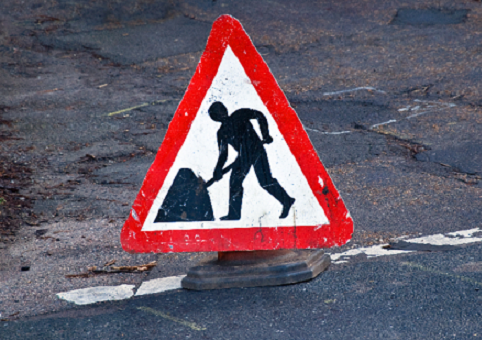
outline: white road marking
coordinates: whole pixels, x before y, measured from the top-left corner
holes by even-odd
[[[57,294],[59,298],[72,302],[78,305],[83,305],[95,303],[100,301],[130,299],[133,295],[134,285],[121,285],[119,286],[103,286],[79,289]],[[481,227],[468,230],[464,230],[442,234],[429,235],[411,239],[404,237],[396,239],[411,243],[438,245],[458,245],[482,242],[482,235],[476,236],[477,233],[482,233]],[[349,263],[348,258],[361,254],[365,254],[369,258],[401,254],[405,254],[414,251],[383,249],[388,244],[380,244],[375,246],[353,249],[340,253],[330,254],[333,264]],[[186,275],[175,276],[153,279],[142,283],[135,296],[154,294],[171,290],[181,289],[181,281]]]
[[[376,89],[377,88],[366,86],[368,87],[358,87],[356,88],[343,90],[331,92],[325,92],[324,91],[323,96],[327,96],[336,95],[344,93],[353,92],[361,90],[366,90],[378,92],[384,94],[386,94],[386,92],[382,90]]]
[[[310,128],[304,127],[305,130],[317,132],[321,134],[325,134],[336,135],[350,133],[353,131],[345,131],[333,132],[329,132],[321,131],[316,129],[312,129]]]
[[[133,285],[121,285],[119,286],[103,286],[93,287],[82,289],[73,290],[68,292],[62,293],[58,293],[57,296],[62,299],[72,302],[78,305],[83,305],[92,304],[101,301],[115,300],[119,300],[128,299],[134,295],[133,289],[136,287]]]
[[[181,280],[187,275],[181,275],[177,276],[174,276],[154,279],[144,282],[137,291],[135,295],[136,296],[159,293],[170,290],[181,289]]]
[[[482,229],[478,228],[474,228],[474,229],[452,232],[445,234],[440,234],[430,235],[412,239],[399,238],[394,240],[403,240],[409,243],[429,244],[434,245],[458,245],[482,242],[482,238],[474,236],[474,234],[482,232]],[[347,263],[346,259],[361,254],[366,254],[368,258],[383,256],[402,254],[404,253],[413,252],[408,250],[396,250],[384,249],[383,247],[389,244],[380,244],[368,247],[353,249],[340,253],[330,254],[333,264]]]
[[[397,122],[397,121],[393,119],[394,120],[390,120],[385,122],[375,124],[370,127],[370,129],[373,129],[379,126],[383,125],[387,125],[392,123]]]
[[[388,244],[381,244],[379,245],[375,245],[370,247],[366,247],[354,249],[349,250],[341,253],[331,254],[330,255],[333,264],[344,263],[349,262],[343,259],[355,256],[361,254],[366,254],[369,259],[374,257],[391,255],[402,254],[410,251],[384,249],[383,246],[386,246]]]
[[[405,118],[408,119],[409,119],[423,115],[423,114],[432,112],[434,111],[424,111],[416,113],[415,113]]]
[[[417,99],[413,101],[421,104],[413,107],[409,106],[402,108],[397,111],[401,112],[406,111],[415,112],[403,119],[409,119],[420,116],[427,113],[431,113],[443,109],[456,107],[456,105],[452,103],[447,103],[435,101],[428,101]]]
[[[407,242],[423,244],[440,245],[458,245],[478,242],[482,242],[482,238],[473,236],[474,234],[482,231],[479,227],[474,229],[466,230],[462,231],[452,232],[445,235],[443,234],[436,234],[408,240],[406,240]]]
[[[429,101],[417,99],[413,100],[416,102],[423,103],[435,104],[443,106],[452,107],[456,107],[456,105],[452,103],[447,103],[436,101]]]
[[[435,112],[443,109],[456,107],[456,105],[452,103],[448,103],[433,101],[427,101],[416,99],[414,101],[421,104],[412,107],[411,105],[398,109],[399,112],[413,112],[412,114],[399,120],[409,119],[413,118],[429,113]],[[372,87],[357,87],[359,88],[352,89],[333,92],[326,92],[323,94],[324,96],[329,95],[339,94],[347,92],[351,92],[363,89],[371,90],[383,93],[387,93],[385,91],[379,90]],[[321,134],[326,134],[335,135],[340,134],[351,133],[354,131],[342,131],[328,132],[322,131],[305,127],[304,126],[305,130],[317,132]],[[392,119],[387,121],[371,125],[369,129],[373,129],[383,125],[387,125],[398,121],[394,119]]]

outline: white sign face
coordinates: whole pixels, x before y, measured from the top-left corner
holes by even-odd
[[[217,74],[203,101],[186,138],[151,208],[141,231],[247,228],[257,227],[298,226],[308,226],[330,224],[294,157],[280,132],[274,119],[261,100],[241,64],[229,46],[225,52]],[[218,132],[224,124],[211,118],[209,110],[214,102],[222,103],[230,115],[241,109],[256,110],[266,118],[269,132],[273,142],[263,144],[264,152],[258,148],[261,159],[266,160],[263,154],[267,155],[267,164],[264,168],[270,175],[264,181],[255,170],[256,161],[250,161],[252,166],[247,167],[247,174],[237,176],[237,185],[233,174],[234,170],[225,173],[221,179],[215,182],[207,188],[212,208],[213,221],[195,221],[155,222],[168,193],[181,169],[189,169],[198,177],[208,182],[212,177],[220,156],[220,147],[218,143]],[[241,193],[242,204],[241,213],[237,218],[219,219],[231,215],[230,202],[240,198],[232,193],[234,185],[240,189],[240,181],[243,189]],[[280,191],[289,196],[290,206],[286,217],[280,218],[284,207],[279,198],[280,194],[268,193],[272,185],[280,185]],[[253,154],[238,152],[230,144],[227,148],[227,159],[224,168],[243,157],[252,159]],[[250,122],[260,140],[265,140],[259,120],[252,118]],[[232,141],[234,137],[228,136]]]

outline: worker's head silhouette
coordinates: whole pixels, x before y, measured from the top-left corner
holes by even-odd
[[[225,119],[229,117],[227,108],[220,102],[214,102],[210,107],[208,111],[210,116],[212,120],[219,122],[223,122]]]

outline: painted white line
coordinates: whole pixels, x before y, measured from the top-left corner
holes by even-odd
[[[373,87],[358,87],[356,88],[343,90],[331,92],[325,92],[324,91],[323,96],[328,96],[340,94],[344,93],[353,92],[361,90],[366,90],[378,92],[384,94],[386,94],[386,92],[382,90],[377,89]]]
[[[122,285],[118,286],[101,286],[82,289],[73,290],[68,292],[55,294],[60,298],[68,301],[73,302],[78,305],[85,305],[95,303],[100,301],[117,300],[121,300],[130,298],[134,295],[133,290],[136,287],[133,285]]]
[[[424,114],[433,112],[435,111],[424,111],[422,112],[416,113],[406,117],[405,119],[409,119],[420,116]]]
[[[416,99],[414,101],[422,104],[413,107],[410,105],[398,109],[399,112],[409,111],[414,113],[408,116],[401,119],[401,120],[414,118],[425,114],[435,112],[442,109],[456,107],[456,105],[452,103],[446,103],[434,101],[427,101]],[[372,87],[357,87],[357,88],[338,91],[332,92],[327,92],[323,93],[323,96],[335,95],[348,92],[352,92],[360,90],[370,90],[382,93],[386,93],[385,91],[379,90]],[[304,126],[305,130],[316,132],[322,134],[336,135],[340,134],[353,133],[351,131],[326,132],[315,129],[305,127]],[[397,122],[397,120],[393,119],[385,122],[374,124],[369,129],[373,129],[380,126],[389,124]],[[417,112],[420,110],[425,110],[427,111]],[[437,104],[435,105],[427,105],[429,104]]]
[[[474,234],[482,232],[482,229],[478,228],[474,228],[474,229],[452,232],[445,234],[440,234],[430,235],[412,239],[407,239],[403,237],[394,240],[403,240],[409,243],[429,244],[434,245],[458,245],[482,242],[482,238],[474,236]],[[347,263],[347,258],[362,254],[366,254],[368,258],[383,256],[402,254],[412,252],[408,250],[396,250],[384,249],[383,247],[389,244],[380,244],[375,246],[353,249],[340,253],[330,254],[333,264]]]
[[[394,120],[390,120],[385,122],[375,124],[370,127],[370,129],[372,129],[382,125],[387,125],[398,121]]]
[[[330,254],[331,260],[332,258],[332,263],[336,264],[348,262],[348,261],[344,260],[348,257],[352,257],[361,254],[366,254],[368,259],[369,258],[392,255],[408,253],[410,251],[398,250],[392,250],[382,248],[388,244],[379,244],[381,245],[376,245],[368,247],[353,249],[340,253]]]
[[[134,295],[133,290],[135,285],[122,285],[118,286],[103,286],[79,289],[57,294],[59,298],[72,302],[78,305],[85,305],[95,303],[100,301],[129,299]],[[482,233],[482,228],[473,228],[475,229],[464,230],[442,234],[429,235],[411,239],[402,236],[394,241],[401,240],[409,243],[413,243],[437,245],[458,245],[482,242],[482,237],[475,236],[476,233]],[[349,258],[360,254],[364,254],[369,258],[401,254],[405,254],[414,251],[383,249],[387,244],[380,244],[368,247],[353,249],[340,253],[330,254],[333,264],[349,263]],[[172,290],[181,289],[181,282],[185,275],[174,276],[154,279],[142,283],[134,296],[139,296],[158,293]]]
[[[435,112],[438,110],[456,107],[456,105],[452,103],[448,103],[433,101],[428,101],[416,99],[413,101],[421,104],[413,107],[409,106],[398,109],[399,112],[407,111],[414,112],[414,113],[404,118],[405,119],[409,119],[423,115],[423,114]],[[416,112],[420,110],[423,112]]]
[[[170,290],[181,289],[181,280],[187,275],[178,275],[180,276],[175,276],[153,279],[142,283],[142,284],[137,291],[135,295],[136,296],[159,293]]]
[[[456,104],[451,103],[447,103],[435,101],[429,101],[417,99],[413,100],[416,102],[425,103],[438,104],[436,105],[446,106],[452,108],[452,107],[456,107]]]
[[[348,131],[332,132],[326,132],[315,129],[311,129],[311,128],[304,127],[305,130],[317,132],[321,134],[326,134],[335,135],[351,133],[353,131]]]
[[[452,103],[447,103],[432,101],[426,101],[415,99],[414,101],[421,104],[413,107],[409,105],[405,107],[398,109],[399,112],[403,112],[407,111],[414,113],[402,119],[401,120],[414,118],[425,114],[435,112],[442,109],[455,107],[456,105]],[[382,125],[385,125],[397,122],[397,120],[390,120],[385,122],[372,125],[369,129],[372,129]],[[427,105],[429,104],[435,104],[433,105]],[[423,110],[420,112],[418,111]]]
[[[424,244],[441,245],[456,245],[467,244],[471,243],[482,242],[482,238],[478,237],[474,237],[473,234],[481,232],[480,228],[473,229],[455,232],[449,233],[445,235],[439,234],[431,235],[413,239],[406,240],[407,242],[414,243]]]

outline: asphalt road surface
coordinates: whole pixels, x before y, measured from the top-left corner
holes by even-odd
[[[156,339],[376,339],[473,339],[481,336],[482,302],[480,272],[461,275],[464,265],[470,262],[482,262],[480,245],[442,254],[415,255],[396,260],[359,263],[323,273],[321,277],[309,282],[291,286],[218,290],[198,292],[179,291],[122,302],[106,303],[90,308],[79,308],[58,314],[42,316],[26,321],[4,323],[0,329],[1,339],[109,339],[113,338]]]
[[[240,20],[294,108],[353,217],[356,228],[351,243],[329,251],[334,253],[386,243],[400,236],[415,237],[482,227],[482,3],[478,1],[250,1],[77,1],[3,0],[0,6],[0,314],[0,339],[116,338],[275,339],[449,339],[472,339],[482,336],[482,246],[478,243],[448,250],[373,258],[361,256],[333,265],[313,281],[290,286],[195,292],[180,290],[81,307],[57,298],[56,293],[95,286],[138,285],[150,279],[184,274],[206,254],[127,254],[120,249],[119,234],[133,201],[199,61],[213,22],[220,14],[230,14]],[[104,265],[114,260],[117,265],[137,265],[158,261],[151,272],[95,275],[86,268]]]

